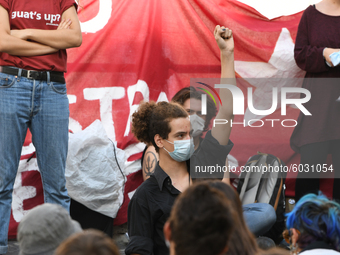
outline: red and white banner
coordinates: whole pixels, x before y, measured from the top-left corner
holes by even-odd
[[[137,142],[130,130],[130,117],[141,101],[153,101],[169,100],[180,89],[190,85],[190,78],[215,78],[220,76],[220,62],[219,51],[212,32],[217,23],[233,29],[235,45],[235,65],[238,78],[284,78],[303,77],[304,73],[295,65],[293,54],[294,43],[301,12],[287,16],[283,16],[270,20],[248,5],[235,0],[143,0],[82,0],[78,11],[83,33],[83,43],[81,47],[68,50],[68,71],[66,76],[70,106],[70,128],[74,133],[84,129],[97,119],[101,120],[109,137],[118,142],[118,147],[125,150],[127,158],[125,169],[127,180],[125,188],[125,201],[115,220],[115,224],[119,225],[127,221],[127,208],[129,197],[142,181],[140,158],[144,145]],[[271,153],[280,158],[287,164],[299,163],[299,155],[293,152],[289,145],[289,141],[293,127],[284,127],[279,123],[273,127],[269,124],[259,128],[237,125],[232,130],[231,139],[235,145],[230,154],[239,166],[244,165],[248,158],[258,151]],[[29,134],[25,143],[14,191],[9,236],[15,237],[18,223],[24,214],[33,207],[43,202],[42,187],[35,157],[28,161],[34,151]],[[264,92],[261,84],[244,83],[241,88],[246,96],[247,87],[252,87],[254,95],[261,99]],[[286,119],[297,119],[300,110],[288,107]],[[294,196],[294,181],[287,179],[287,195]],[[273,119],[281,119],[281,114],[279,109],[267,117]],[[243,122],[243,116],[237,116],[235,121]],[[250,112],[246,111],[245,118],[253,118]]]

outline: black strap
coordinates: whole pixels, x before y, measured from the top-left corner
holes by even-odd
[[[50,76],[50,81],[54,82],[65,83],[64,73],[63,72],[49,71],[42,71],[28,70],[22,69],[21,76],[29,79],[42,80],[47,81],[48,76],[47,72],[49,72]],[[20,69],[18,68],[6,66],[0,66],[0,72],[3,73],[18,76],[19,74]]]

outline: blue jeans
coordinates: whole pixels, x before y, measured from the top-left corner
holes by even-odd
[[[0,73],[0,254],[7,253],[7,248],[8,230],[10,218],[13,187],[20,159],[22,148],[28,127],[32,134],[32,141],[35,146],[38,164],[41,175],[44,194],[44,202],[49,203],[60,204],[69,211],[70,200],[66,191],[65,169],[68,146],[68,133],[69,105],[66,90],[66,84],[44,81],[29,79],[20,76],[16,76]]]
[[[243,215],[246,223],[249,229],[255,236],[259,236],[262,235],[268,231],[273,226],[276,221],[276,214],[275,210],[271,205],[264,203],[255,203],[251,204],[243,205]]]

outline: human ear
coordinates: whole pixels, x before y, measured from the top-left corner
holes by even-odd
[[[157,133],[154,137],[155,145],[156,143],[157,147],[162,148],[164,147],[163,142],[163,141],[162,137],[158,134]]]
[[[168,220],[164,225],[163,229],[164,235],[165,240],[167,241],[171,241],[171,232],[170,223]]]

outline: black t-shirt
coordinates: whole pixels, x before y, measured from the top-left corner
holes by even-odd
[[[129,204],[128,211],[128,229],[130,240],[125,252],[127,254],[132,254],[134,253],[144,255],[150,254],[159,255],[165,255],[169,254],[169,250],[165,244],[163,232],[163,227],[170,214],[172,206],[175,200],[180,193],[172,184],[171,179],[157,163],[154,174],[149,177],[136,191]],[[223,172],[214,174],[206,173],[195,173],[195,166],[215,166],[217,165],[224,166],[226,158],[234,144],[229,140],[228,145],[220,145],[216,139],[211,135],[211,131],[208,131],[204,139],[201,140],[200,145],[195,151],[190,160],[187,161],[188,170],[191,169],[190,174],[192,178],[223,178]]]

